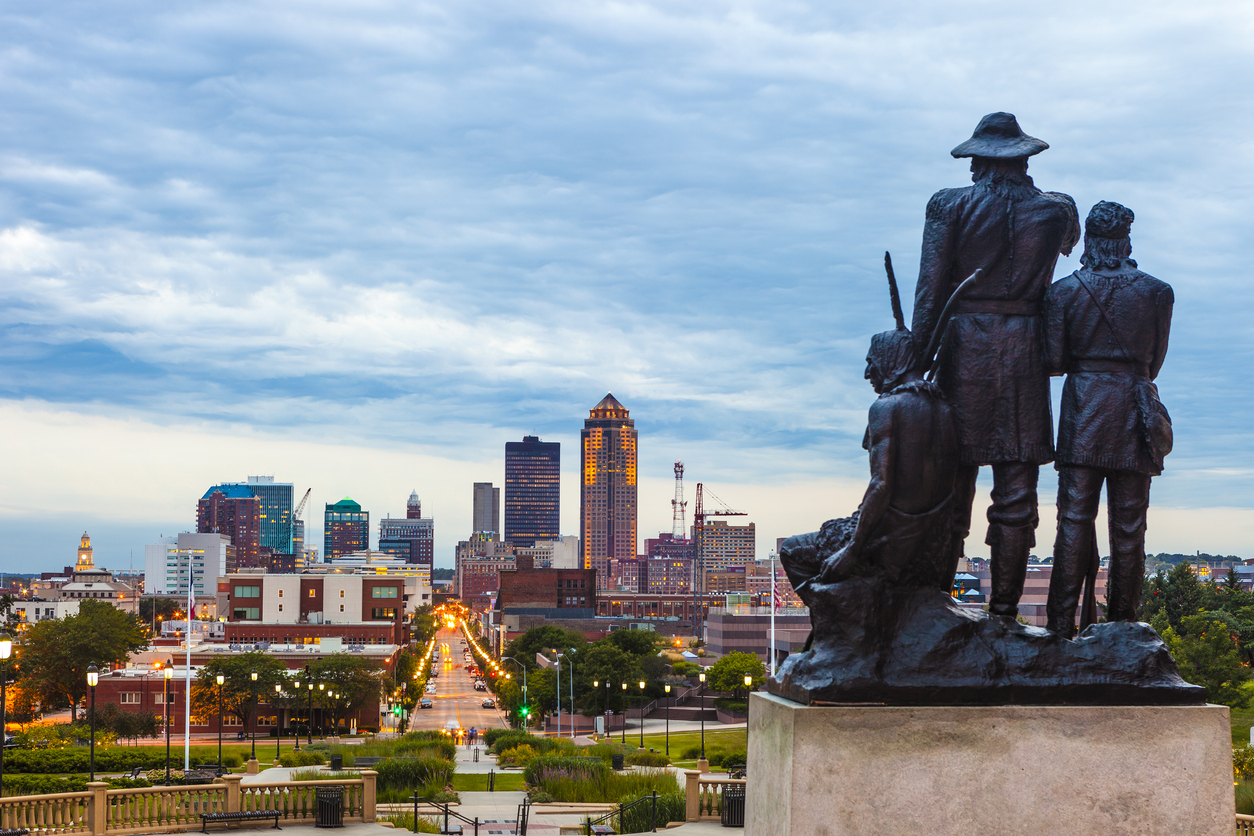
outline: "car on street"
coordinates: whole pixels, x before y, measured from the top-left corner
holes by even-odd
[[[481,680],[477,680],[474,684],[474,689],[481,691],[486,691],[487,687],[485,683]]]
[[[482,700],[481,707],[487,709],[491,709],[495,708],[495,703],[493,699],[490,698]]]
[[[434,683],[428,683],[425,689],[425,693],[436,693],[436,687]]]
[[[433,708],[433,701],[428,698],[424,698],[420,700],[419,707],[422,709],[429,709]]]

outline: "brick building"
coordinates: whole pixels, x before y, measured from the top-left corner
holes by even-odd
[[[369,544],[369,512],[363,510],[360,505],[350,498],[346,497],[337,503],[326,504],[324,512],[324,558],[332,558],[344,554],[368,550]]]
[[[227,536],[235,549],[236,565],[240,568],[252,568],[260,565],[260,540],[262,509],[262,501],[246,484],[224,484],[210,488],[197,503],[197,533],[215,533]]]
[[[228,637],[232,635],[285,644],[307,644],[322,636],[352,637],[368,644],[405,644],[408,639],[406,614],[420,604],[416,577],[365,574],[279,575],[250,573],[224,576],[218,579],[219,611],[226,613]]]
[[[501,572],[499,576],[500,585],[496,608],[503,610],[514,608],[529,609],[595,609],[597,600],[596,573],[595,569],[535,569],[529,557],[521,556],[515,561],[515,570],[511,572]]]

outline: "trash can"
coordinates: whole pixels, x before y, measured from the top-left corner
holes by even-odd
[[[343,826],[343,799],[344,791],[343,787],[317,787],[315,791],[316,797],[316,815],[315,826],[319,828],[337,828]]]
[[[624,755],[620,753],[616,753],[611,755],[612,763],[612,769],[617,771],[623,769],[624,765]]]
[[[744,785],[725,785],[723,789],[721,809],[721,824],[725,827],[744,827],[746,794]]]
[[[343,768],[343,756],[339,754],[330,755],[330,769],[333,771],[341,771]]]

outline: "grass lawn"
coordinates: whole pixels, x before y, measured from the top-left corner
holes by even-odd
[[[1230,718],[1233,744],[1250,745],[1250,730],[1254,723],[1254,708],[1246,709],[1232,708],[1230,712]]]
[[[455,773],[452,782],[454,789],[459,792],[487,792],[488,773]],[[520,791],[524,789],[524,782],[522,772],[497,772],[494,781],[495,792],[509,791]]]

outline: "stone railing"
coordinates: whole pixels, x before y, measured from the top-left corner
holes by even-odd
[[[708,773],[704,774],[696,770],[685,770],[686,821],[691,822],[720,820],[722,807],[722,793],[727,786],[744,786],[747,780],[708,777]]]
[[[201,828],[201,814],[274,809],[282,813],[282,823],[300,824],[314,822],[316,810],[315,792],[317,787],[334,786],[344,787],[344,821],[349,822],[374,822],[376,810],[376,771],[366,770],[357,779],[241,785],[242,775],[227,775],[208,785],[166,786],[132,789],[109,789],[106,782],[90,782],[86,792],[0,798],[0,829],[26,829],[44,836],[79,833],[103,836],[110,834],[171,832]]]
[[[1254,836],[1254,816],[1236,814],[1235,833],[1239,836]]]

